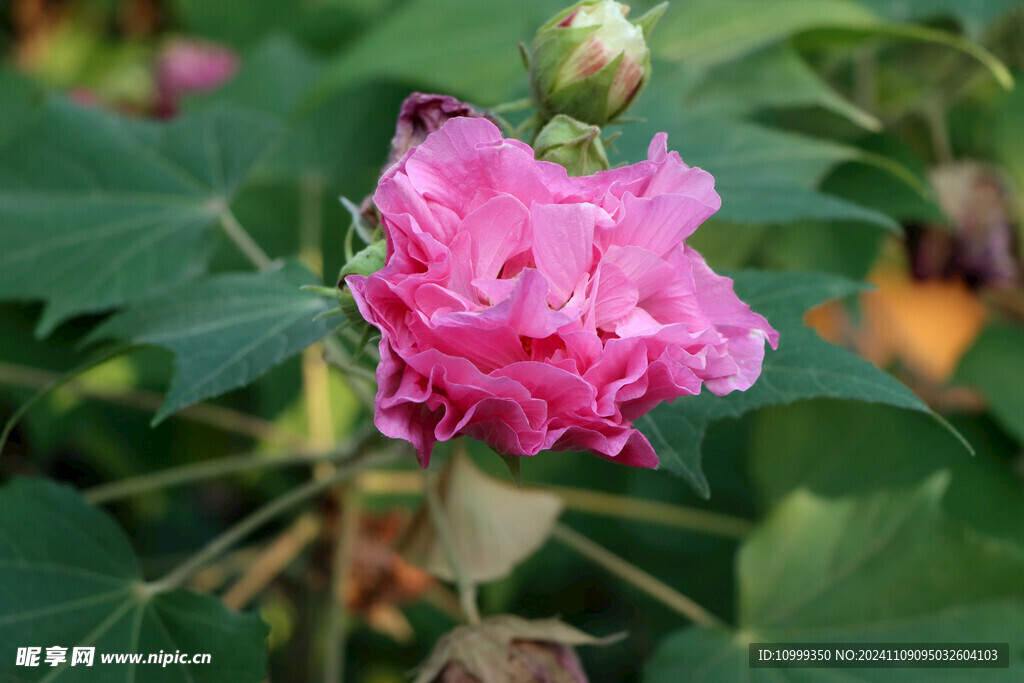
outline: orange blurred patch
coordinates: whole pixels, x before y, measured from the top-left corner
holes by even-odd
[[[914,281],[900,266],[884,265],[875,269],[868,279],[877,289],[861,295],[862,323],[856,328],[842,303],[833,301],[811,309],[805,316],[806,324],[816,330],[821,337],[835,344],[855,347],[861,355],[879,367],[885,367],[897,360],[909,371],[931,384],[943,384],[949,379],[963,355],[975,341],[986,320],[986,310],[981,300],[960,280]]]
[[[914,281],[904,272],[891,267],[880,267],[868,277],[878,290],[864,293],[861,301],[865,324],[857,344],[866,358],[884,366],[896,358],[909,370],[934,383],[943,383],[949,379],[963,355],[976,339],[986,319],[986,310],[976,295],[961,280],[932,280],[921,282]]]

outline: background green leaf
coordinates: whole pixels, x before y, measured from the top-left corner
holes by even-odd
[[[649,414],[640,427],[652,442],[661,459],[661,467],[682,476],[704,496],[711,494],[700,469],[700,445],[708,423],[713,420],[737,416],[760,407],[819,397],[845,398],[878,403],[929,413],[930,409],[906,387],[859,356],[823,340],[802,322],[803,314],[809,308],[826,300],[844,296],[862,289],[862,285],[841,278],[807,273],[776,273],[745,271],[734,274],[736,292],[753,310],[764,315],[780,334],[779,351],[767,350],[760,377],[751,389],[719,398],[705,392],[695,397],[685,397],[672,404],[663,404]]]
[[[738,560],[740,611],[737,633],[691,628],[667,639],[645,669],[646,681],[730,681],[741,670],[750,681],[804,681],[827,673],[819,669],[748,669],[747,642],[754,642],[1004,642],[1011,640],[1011,668],[987,670],[985,680],[1014,681],[1014,668],[1022,665],[1020,632],[1007,631],[1007,625],[1024,618],[1024,553],[1016,546],[984,537],[944,517],[939,504],[948,484],[948,474],[938,473],[916,489],[825,501],[801,490],[790,495],[743,545]],[[845,679],[867,681],[964,681],[964,670],[844,669]]]
[[[247,385],[276,365],[327,335],[339,323],[337,318],[314,320],[316,316],[333,308],[327,300],[299,289],[303,285],[320,283],[302,265],[289,263],[279,270],[248,274],[229,274],[198,281],[139,303],[110,318],[87,338],[87,342],[111,338],[126,339],[138,344],[154,344],[170,350],[176,357],[175,372],[164,403],[153,420],[157,423],[181,408],[232,389]]]
[[[1008,432],[1024,444],[1024,367],[1021,363],[1021,353],[1024,348],[1024,333],[1020,328],[1002,324],[987,328],[963,358],[953,380],[973,386],[981,391],[988,403],[988,407]]]
[[[215,598],[182,591],[153,594],[148,588],[127,537],[107,514],[85,503],[72,488],[41,480],[17,479],[0,490],[0,650],[0,675],[16,680],[149,681],[260,681],[265,676],[267,628],[258,617],[231,612]],[[156,653],[160,652],[210,653],[212,663],[205,665],[102,665],[100,653]],[[37,668],[15,666],[17,647],[31,647],[67,646],[68,664],[55,669],[45,665]],[[74,646],[97,648],[93,667],[70,666],[71,652]]]
[[[76,314],[100,311],[162,291],[196,276],[204,270],[211,244],[209,230],[278,130],[272,120],[241,110],[206,110],[165,125],[130,120],[96,110],[84,109],[53,98],[38,121],[0,151],[0,268],[0,299],[43,299],[48,303],[36,329],[41,336],[50,333],[57,324]]]

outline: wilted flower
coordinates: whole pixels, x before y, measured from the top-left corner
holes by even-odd
[[[644,163],[571,179],[562,166],[534,159],[533,149],[518,140],[504,139],[494,125],[483,119],[455,118],[385,173],[375,195],[387,241],[387,265],[374,275],[347,277],[362,316],[381,330],[375,422],[383,434],[413,442],[425,467],[435,441],[469,434],[506,455],[533,455],[542,450],[584,450],[630,465],[652,467],[658,462],[652,446],[631,423],[661,402],[700,392],[703,383],[716,395],[749,388],[760,374],[765,339],[776,345],[777,333],[734,294],[730,279],[716,275],[684,240],[721,205],[708,172],[686,166],[676,153],[667,153],[665,133],[655,135]]]
[[[213,90],[234,76],[238,69],[239,61],[234,52],[223,46],[191,39],[176,39],[165,45],[157,58],[156,71],[156,81],[159,94],[158,113],[165,116],[175,113],[182,95]]]
[[[451,96],[413,92],[403,101],[396,124],[395,133],[391,141],[389,155],[384,170],[396,163],[407,151],[423,142],[430,133],[440,129],[443,124],[453,117],[489,118],[486,113]],[[372,200],[372,196],[366,196],[358,207],[365,222],[372,227],[379,225],[379,214]]]
[[[1017,243],[1014,210],[1017,200],[999,168],[976,162],[961,162],[936,167],[929,174],[942,209],[951,220],[951,226],[926,227],[912,226],[908,233],[913,273],[917,279],[961,277],[970,286],[1012,287],[1020,281],[1021,273]]]
[[[553,619],[530,621],[510,615],[498,615],[475,625],[459,627],[443,637],[417,673],[415,683],[479,683],[483,681],[501,681],[509,683],[587,683],[588,679],[572,646],[606,644],[619,638],[598,639]]]
[[[609,0],[586,0],[564,11],[542,26],[534,40],[530,57],[531,91],[536,104],[548,116],[562,113],[584,122],[600,126],[618,117],[628,108],[650,77],[650,59],[646,38],[666,7],[661,4],[635,22],[627,20],[628,6]]]
[[[414,92],[402,104],[396,124],[396,131],[392,141],[387,165],[390,166],[397,162],[409,149],[422,143],[430,133],[440,129],[450,119],[456,117],[486,117],[485,113],[453,97],[445,95]]]

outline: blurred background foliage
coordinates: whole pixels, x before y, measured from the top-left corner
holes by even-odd
[[[671,149],[714,174],[724,207],[691,240],[715,268],[818,272],[869,282],[874,288],[813,309],[806,319],[820,335],[889,371],[956,427],[977,451],[973,458],[931,419],[911,411],[828,398],[778,405],[711,423],[700,450],[711,497],[703,501],[682,479],[620,467],[582,454],[546,454],[522,466],[527,484],[566,486],[697,507],[750,521],[754,529],[745,540],[569,509],[564,521],[747,632],[774,639],[801,632],[805,640],[1010,641],[1018,673],[1024,662],[1024,328],[1020,220],[1024,187],[1024,8],[1012,0],[683,0],[673,2],[652,39],[654,77],[613,146],[613,164],[643,159],[652,133],[667,130]],[[300,255],[329,283],[342,264],[349,216],[336,198],[360,199],[371,192],[386,156],[399,104],[410,91],[443,92],[484,107],[527,96],[526,81],[516,47],[562,5],[550,0],[498,3],[463,0],[8,0],[0,3],[0,167],[16,168],[34,148],[21,149],[44,92],[64,93],[84,106],[118,111],[127,119],[164,118],[237,104],[274,121],[284,132],[230,200],[234,214],[272,257]],[[2,476],[40,474],[85,487],[165,467],[276,447],[303,438],[317,409],[304,400],[302,358],[293,358],[242,389],[149,426],[172,376],[172,356],[149,346],[101,365],[37,403],[20,422],[0,461]],[[620,644],[580,651],[593,680],[731,680],[747,666],[742,640],[720,630],[693,628],[674,612],[551,541],[510,576],[483,588],[483,612],[561,617],[591,634],[630,633]],[[360,522],[364,595],[348,596],[355,613],[346,664],[351,681],[399,681],[455,623],[448,595],[388,551],[417,498],[369,495]],[[310,680],[323,653],[331,526],[338,514],[325,503],[312,530],[298,518],[271,528],[195,579],[201,591],[223,590],[269,545],[292,538],[298,558],[248,601],[270,625],[270,680]],[[262,502],[303,480],[299,473],[275,470],[150,494],[112,505],[147,573],[159,573]],[[98,309],[70,310],[50,320],[51,335],[38,336],[42,305],[15,301],[0,306],[0,414],[12,412],[42,386],[83,361],[82,337],[99,323]],[[161,62],[184,41],[226,59],[222,81],[168,93]],[[330,376],[333,433],[340,439],[368,417],[345,380]],[[860,671],[864,680],[941,680],[941,671]],[[232,249],[212,251],[214,273],[249,267]],[[501,462],[473,444],[477,464],[503,478]],[[312,215],[322,226],[311,245],[300,229]],[[11,300],[47,298],[15,289]],[[637,16],[654,3],[637,1]]]

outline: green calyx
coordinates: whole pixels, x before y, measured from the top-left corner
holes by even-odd
[[[588,125],[563,114],[558,114],[553,117],[538,134],[534,142],[536,159],[557,163],[566,168],[570,176],[590,175],[599,171],[606,170],[610,167],[601,138],[601,129],[596,126]]]

